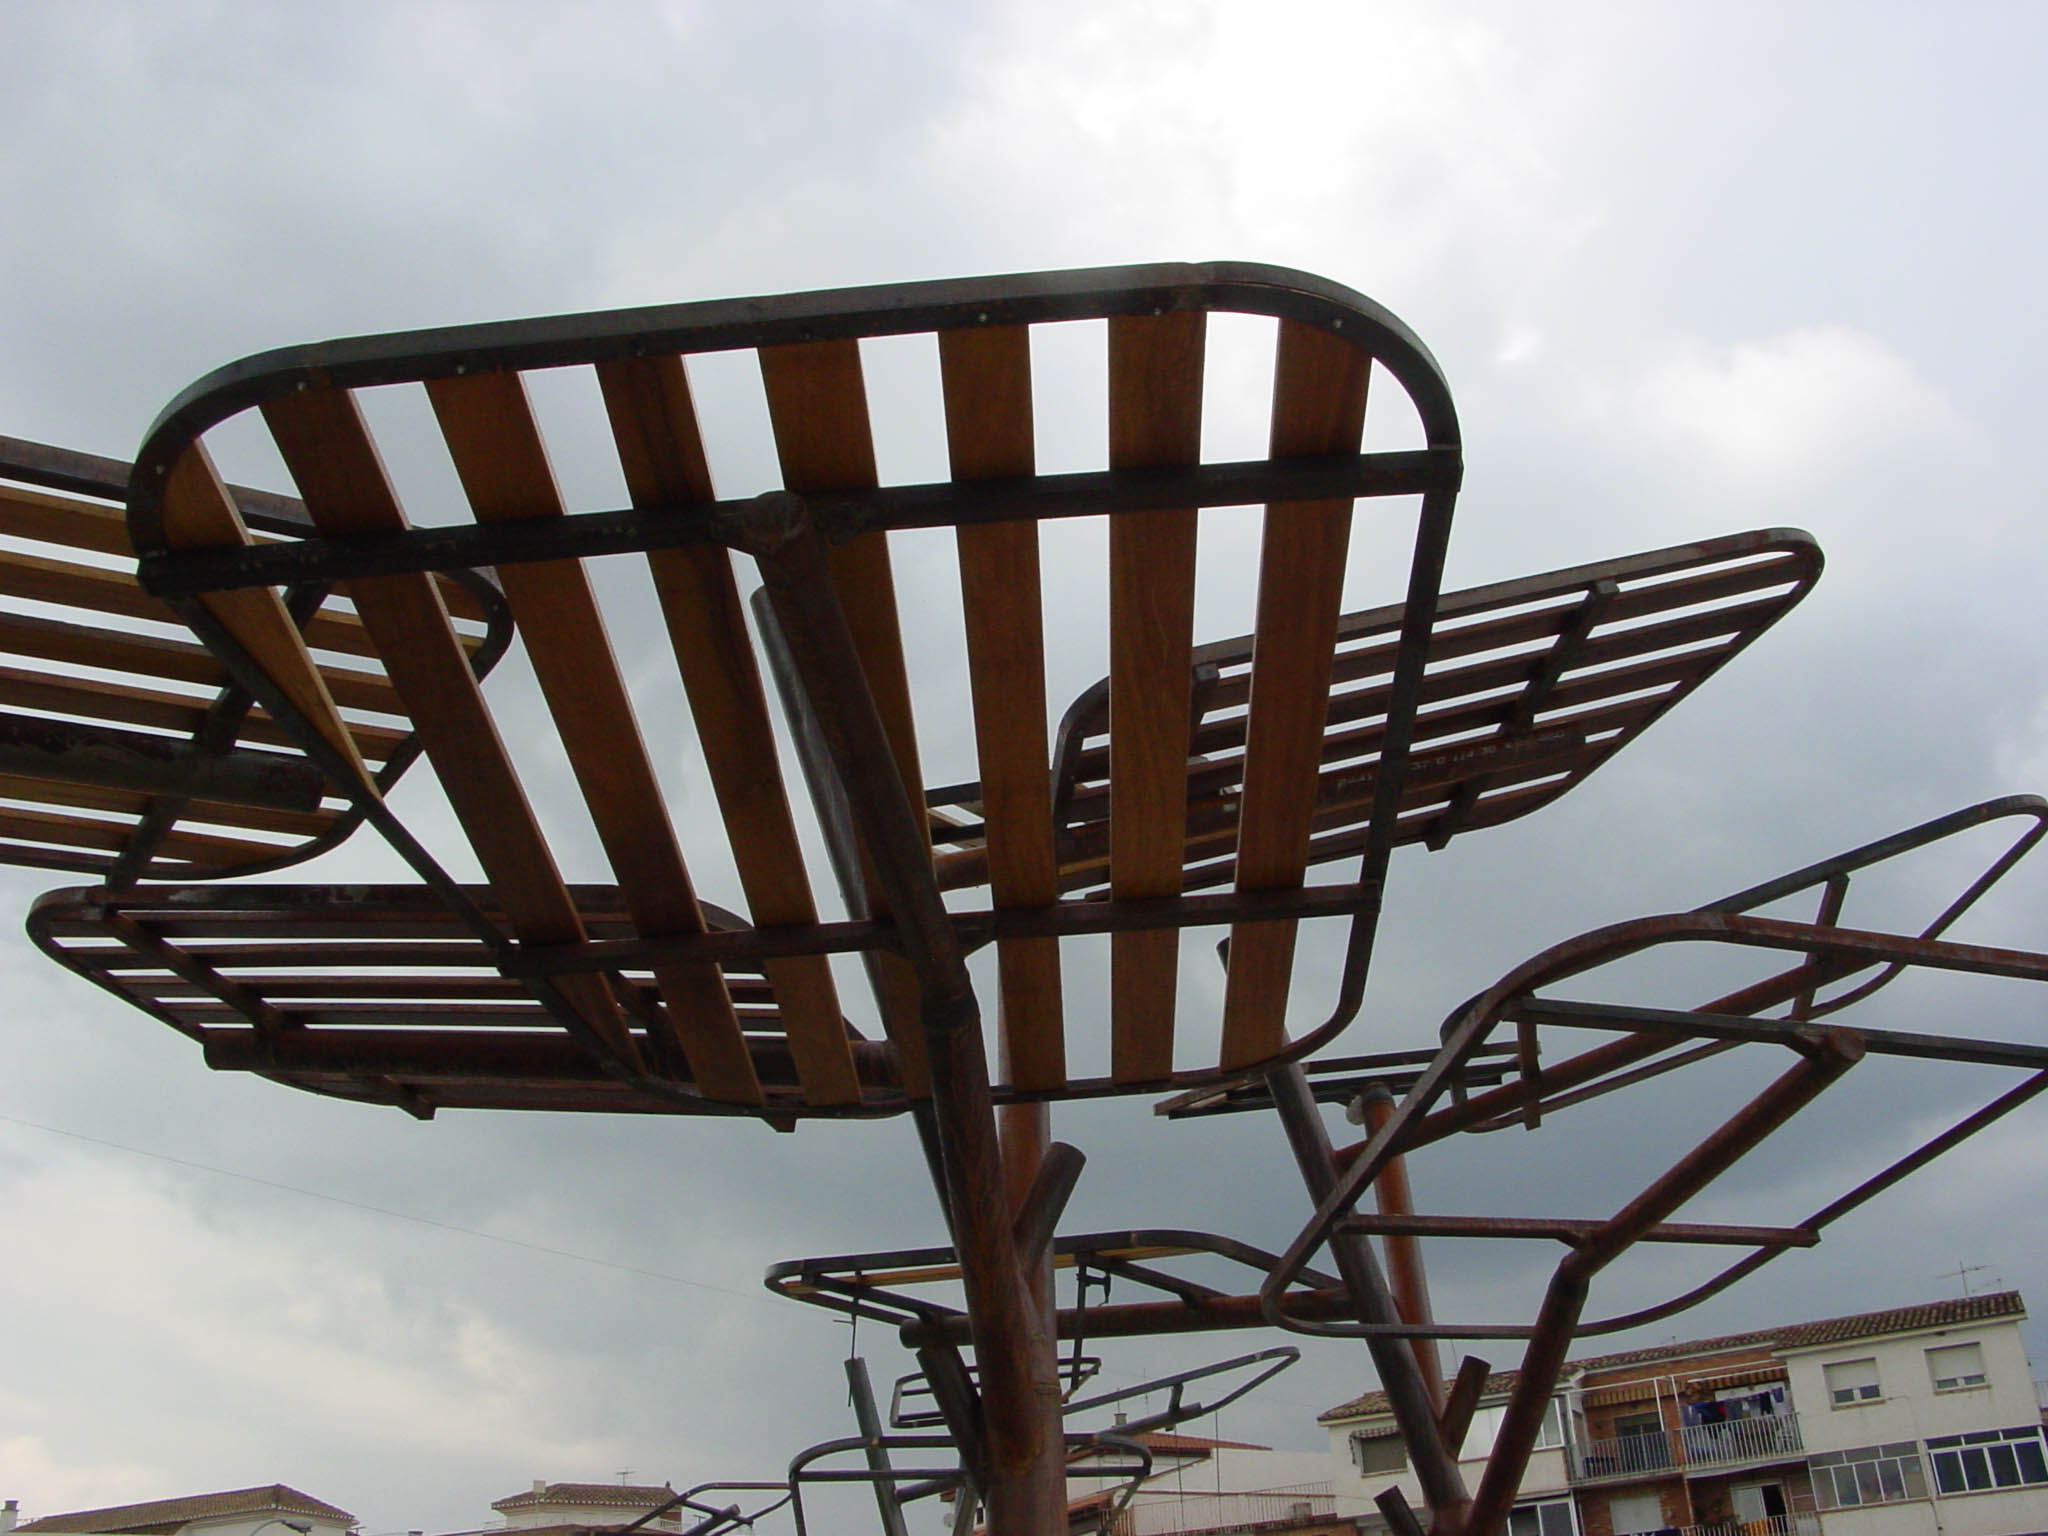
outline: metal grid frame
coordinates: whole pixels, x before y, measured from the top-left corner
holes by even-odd
[[[133,554],[118,505],[125,496],[131,467],[120,461],[18,439],[0,437],[0,533],[26,548],[0,548],[0,590],[11,610],[0,615],[0,650],[29,664],[0,670],[0,788],[24,809],[0,812],[0,862],[96,875],[117,888],[148,879],[212,879],[268,873],[302,863],[341,844],[363,821],[360,806],[329,799],[329,783],[280,725],[198,645],[153,631],[181,627],[175,613],[105,557]],[[419,755],[420,744],[380,668],[367,666],[361,625],[328,584],[308,581],[287,589],[282,604],[307,643],[331,657],[318,665],[331,691],[349,710],[349,732],[380,796],[393,788]],[[452,570],[442,577],[443,598],[461,618],[469,666],[479,680],[490,672],[511,640],[511,617],[495,581],[474,570]],[[303,503],[237,485],[228,489],[252,537],[271,540],[301,536],[312,526]]]

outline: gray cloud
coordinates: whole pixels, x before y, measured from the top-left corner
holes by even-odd
[[[1596,923],[1691,904],[1971,800],[2048,784],[2033,430],[2042,402],[2041,191],[2008,171],[2010,146],[2040,141],[2037,16],[2021,7],[1933,17],[1840,8],[1571,9],[1340,7],[1168,15],[1146,6],[624,7],[597,24],[552,6],[150,7],[109,3],[7,10],[0,194],[15,216],[0,255],[0,431],[125,454],[175,389],[234,355],[333,334],[791,288],[1133,260],[1239,256],[1319,270],[1388,302],[1430,342],[1458,390],[1471,463],[1451,571],[1464,584],[1756,525],[1808,526],[1829,550],[1829,572],[1805,607],[1578,793],[1532,820],[1398,862],[1368,1011],[1349,1047],[1422,1043],[1454,1003],[1539,948]],[[449,1115],[429,1126],[205,1071],[185,1043],[13,945],[0,955],[10,999],[0,1172],[11,1220],[0,1304],[18,1324],[0,1403],[0,1482],[33,1513],[282,1478],[357,1511],[373,1529],[470,1526],[530,1478],[760,1476],[806,1440],[843,1432],[840,1326],[756,1289],[775,1257],[937,1241],[938,1222],[908,1125],[811,1126],[788,1138],[752,1126]],[[2043,1295],[2039,1113],[2022,1117],[1672,1330],[1707,1332],[1940,1295],[1961,1262]],[[1070,1227],[1189,1224],[1281,1246],[1305,1213],[1276,1132],[1253,1118],[1168,1126],[1127,1102],[1063,1111],[1060,1131],[1092,1154]],[[1760,1069],[1706,1075],[1691,1123],[1651,1089],[1529,1139],[1503,1132],[1416,1162],[1425,1200],[1598,1211]],[[1977,1085],[1871,1065],[1732,1180],[1713,1211],[1777,1220],[1845,1185]],[[933,773],[967,775],[954,608],[944,550],[911,548]],[[1358,1352],[1326,1346],[1223,1426],[1240,1437],[1314,1445],[1312,1413],[1365,1384]],[[1047,464],[1073,468],[1101,454],[1100,381],[1078,362],[1088,338],[1046,337],[1040,411]],[[1527,1311],[1551,1256],[1431,1247],[1443,1314]],[[880,349],[870,362],[884,454],[906,474],[935,455],[930,358]],[[1901,987],[1871,1023],[2038,1033],[2039,1004],[2006,991]],[[651,1278],[416,1225],[28,1129],[26,1120],[701,1284]],[[604,876],[563,768],[531,748],[541,707],[515,665],[494,685],[579,875]],[[698,376],[731,491],[773,483],[759,406],[713,361]],[[1051,590],[1058,691],[1102,671],[1095,571]],[[681,727],[655,743],[693,847],[719,845],[701,775]],[[592,487],[615,475],[569,396],[546,405],[566,464]],[[2036,944],[2043,876],[2030,874],[1976,928],[1990,942]],[[669,687],[663,664],[634,657],[646,598],[626,581],[607,597],[637,688]],[[1203,571],[1204,632],[1242,629],[1248,589],[1223,560]],[[1125,1378],[1234,1349],[1235,1339],[1119,1351]],[[1260,338],[1218,332],[1232,382],[1256,389]],[[361,839],[318,873],[388,877],[391,858]],[[1612,1277],[1617,1305],[1674,1282],[1656,1262]],[[444,848],[454,842],[424,773],[404,794]],[[1257,412],[1217,402],[1212,436],[1256,443]],[[1902,881],[1897,910],[1942,889],[1948,868]],[[0,877],[15,911],[55,879]],[[1190,946],[1185,985],[1213,986],[1212,962]],[[1363,570],[1352,600],[1378,600],[1386,573]],[[865,1329],[880,1374],[901,1358]]]

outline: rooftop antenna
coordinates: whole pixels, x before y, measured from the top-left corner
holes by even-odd
[[[1959,1264],[1957,1270],[1943,1273],[1939,1278],[1957,1278],[1961,1286],[1965,1298],[1972,1295],[1969,1275],[1988,1270],[1989,1266],[1984,1264],[1968,1265]]]

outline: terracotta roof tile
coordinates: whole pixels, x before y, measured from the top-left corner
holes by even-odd
[[[1143,1432],[1133,1437],[1137,1442],[1155,1450],[1178,1451],[1203,1451],[1219,1449],[1269,1450],[1269,1447],[1240,1442],[1162,1432]]]
[[[2026,1309],[2017,1291],[2006,1291],[1930,1303],[1910,1307],[1794,1325],[1779,1332],[1779,1349],[1800,1349],[1879,1334],[1896,1333],[2022,1315]]]
[[[2024,1315],[2024,1302],[2017,1291],[2004,1291],[1695,1340],[1567,1361],[1565,1374],[1617,1369],[1669,1359],[1745,1348],[1770,1347],[1781,1351],[1818,1347],[1837,1342]],[[1374,1390],[1319,1414],[1318,1423],[1328,1424],[1389,1411],[1386,1393]],[[1513,1391],[1519,1372],[1493,1372],[1482,1396],[1489,1398]]]
[[[665,1502],[674,1497],[675,1491],[670,1485],[636,1485],[613,1483],[549,1483],[544,1489],[527,1491],[494,1501],[490,1507],[500,1511],[552,1505],[584,1505],[607,1506],[643,1510]]]
[[[172,1531],[193,1521],[253,1514],[276,1514],[311,1517],[329,1525],[355,1526],[355,1516],[281,1483],[248,1488],[52,1515],[21,1524],[17,1530],[26,1533],[111,1533]]]

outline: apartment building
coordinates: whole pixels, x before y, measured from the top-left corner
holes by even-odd
[[[1520,1490],[1509,1536],[1635,1536],[1646,1531],[1696,1536],[2037,1536],[2048,1531],[2048,1462],[2037,1390],[2019,1330],[2026,1314],[2018,1293],[2003,1292],[1591,1357],[1568,1364]],[[1422,1498],[1383,1394],[1374,1392],[1324,1412],[1343,1494],[1368,1496],[1396,1483],[1417,1508]],[[1515,1375],[1492,1376],[1461,1452],[1468,1483],[1478,1482]]]

